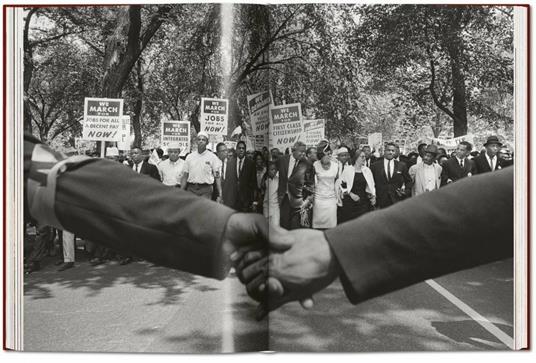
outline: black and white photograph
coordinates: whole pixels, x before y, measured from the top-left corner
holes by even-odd
[[[3,13],[7,31],[4,55],[6,124],[5,213],[7,296],[4,349],[38,352],[205,353],[278,352],[386,352],[509,351],[528,347],[528,145],[528,7],[511,5],[445,5],[334,3],[196,3],[176,4],[70,5],[8,6]]]

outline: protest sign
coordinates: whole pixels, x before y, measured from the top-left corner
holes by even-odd
[[[190,121],[161,121],[161,148],[167,148],[170,143],[177,144],[181,150],[181,155],[185,153],[190,151],[190,142],[191,138],[190,134],[191,130],[191,126]]]
[[[433,138],[431,139],[432,143],[444,148],[448,151],[452,151],[456,149],[458,144],[463,141],[466,141],[474,145],[474,135],[470,134],[466,134],[468,135],[458,136],[460,137],[445,139],[447,138]]]
[[[273,103],[272,101],[271,92],[266,91],[247,96],[247,100],[250,114],[251,125],[253,137],[253,141],[255,150],[262,150],[263,147],[268,147],[269,116],[268,112],[269,110],[269,105]]]
[[[227,149],[236,149],[236,146],[237,142],[235,141],[224,141],[225,146],[226,144]]]
[[[153,149],[153,150],[148,160],[148,163],[156,166],[157,165],[161,162],[160,158],[156,150],[157,149]]]
[[[123,112],[123,99],[92,98],[85,98],[84,107],[84,120],[82,134],[82,138],[85,140],[102,141],[120,141],[121,133],[121,119]]]
[[[319,119],[315,120],[303,120],[303,129],[304,129],[302,141],[309,147],[315,147],[321,140],[325,139],[325,119]]]
[[[382,148],[383,144],[382,137],[382,133],[373,133],[368,135],[368,143],[371,147],[373,151],[378,151]]]
[[[96,144],[94,141],[84,140],[81,138],[75,138],[75,146],[77,149],[79,154],[81,155],[85,155],[87,151],[91,151],[90,152],[96,149]]]
[[[223,141],[223,136],[227,134],[228,116],[228,99],[221,99],[201,98],[200,131],[206,132],[209,136],[209,141],[212,142]]]
[[[276,106],[270,105],[269,110],[270,119],[269,130],[269,136],[270,148],[278,148],[282,153],[289,147],[293,146],[295,142],[299,139],[300,135],[303,131],[303,126],[301,110],[301,103],[292,104]]]
[[[131,131],[130,116],[122,116],[121,119],[120,135],[120,139],[117,143],[117,146],[118,150],[130,150],[131,138]]]
[[[406,154],[406,140],[404,139],[396,139],[392,141],[399,147],[401,155],[402,154]]]

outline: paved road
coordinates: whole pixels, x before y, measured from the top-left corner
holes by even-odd
[[[85,261],[80,261],[75,268],[59,273],[50,265],[39,272],[26,276],[25,291],[25,349],[32,351],[180,352],[265,351],[269,340],[271,350],[286,351],[391,351],[508,349],[504,343],[428,284],[424,283],[354,306],[347,301],[340,285],[335,283],[316,297],[316,308],[311,311],[303,311],[296,303],[288,305],[271,315],[269,336],[267,322],[254,321],[254,303],[248,298],[235,276],[221,282],[139,262],[124,266],[112,262],[93,268]],[[507,260],[440,278],[435,281],[488,320],[507,336],[512,336],[512,260]]]

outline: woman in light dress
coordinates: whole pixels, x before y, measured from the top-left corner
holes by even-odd
[[[336,180],[339,175],[339,171],[340,167],[338,161],[332,157],[332,152],[329,144],[317,152],[318,160],[313,164],[315,175],[315,182],[313,207],[312,228],[319,229],[326,229],[335,227],[337,224],[337,191]]]

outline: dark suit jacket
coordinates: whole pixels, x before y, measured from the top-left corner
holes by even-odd
[[[55,227],[68,230],[85,239],[97,242],[113,249],[126,252],[157,264],[209,277],[223,279],[227,274],[229,267],[222,249],[222,237],[229,217],[235,212],[231,209],[186,191],[167,187],[155,180],[145,177],[118,163],[102,159],[91,158],[68,169],[57,178],[54,209],[57,218],[61,225]],[[40,169],[42,165],[30,162],[26,156],[31,156],[37,140],[25,137],[25,184],[33,169]]]
[[[447,185],[447,180],[450,179],[453,181],[456,181],[463,178],[468,176],[468,172],[469,173],[475,174],[474,167],[474,162],[471,160],[466,158],[464,162],[464,167],[462,168],[459,163],[457,157],[452,157],[446,161],[443,167],[441,178],[441,186]]]
[[[394,160],[394,172],[392,178],[388,181],[385,171],[383,159],[381,159],[373,164],[370,168],[373,174],[375,184],[377,205],[381,208],[384,208],[393,204],[403,199],[411,193],[412,180],[408,172],[408,169],[405,163]],[[402,187],[404,184],[406,194],[400,197],[395,190]]]
[[[466,178],[445,187],[399,203],[389,208],[365,215],[359,218],[326,231],[325,235],[342,269],[341,280],[348,298],[354,304],[424,280],[496,260],[511,257],[513,252],[513,168],[506,168],[497,172]]]
[[[372,155],[370,156],[370,166],[369,164],[367,159],[365,166],[366,165],[370,168],[371,165],[375,163],[378,159],[376,156]]]
[[[483,173],[490,172],[492,171],[485,154],[480,154],[480,155],[473,159],[474,163],[474,172],[475,174],[479,174]],[[499,156],[496,156],[496,168],[495,170],[502,168],[501,161],[503,161],[497,157]]]
[[[224,204],[237,210],[246,211],[251,205],[253,201],[254,193],[256,186],[256,174],[255,165],[253,161],[246,157],[244,159],[240,178],[237,174],[237,165],[238,159],[235,157],[228,159],[225,174],[225,178],[223,182],[222,189]]]
[[[155,165],[150,164],[146,161],[144,161],[141,167],[141,169],[139,174],[146,175],[147,175],[159,181],[161,181],[160,175],[158,169]],[[129,163],[131,170],[133,167],[133,162]]]
[[[286,155],[278,159],[279,182],[278,191],[278,195],[280,204],[286,194],[287,186],[288,184],[288,191],[289,203],[292,208],[300,208],[305,198],[313,193],[314,179],[314,173],[312,164],[305,159],[301,160],[294,168],[290,177],[288,177],[290,155]]]

